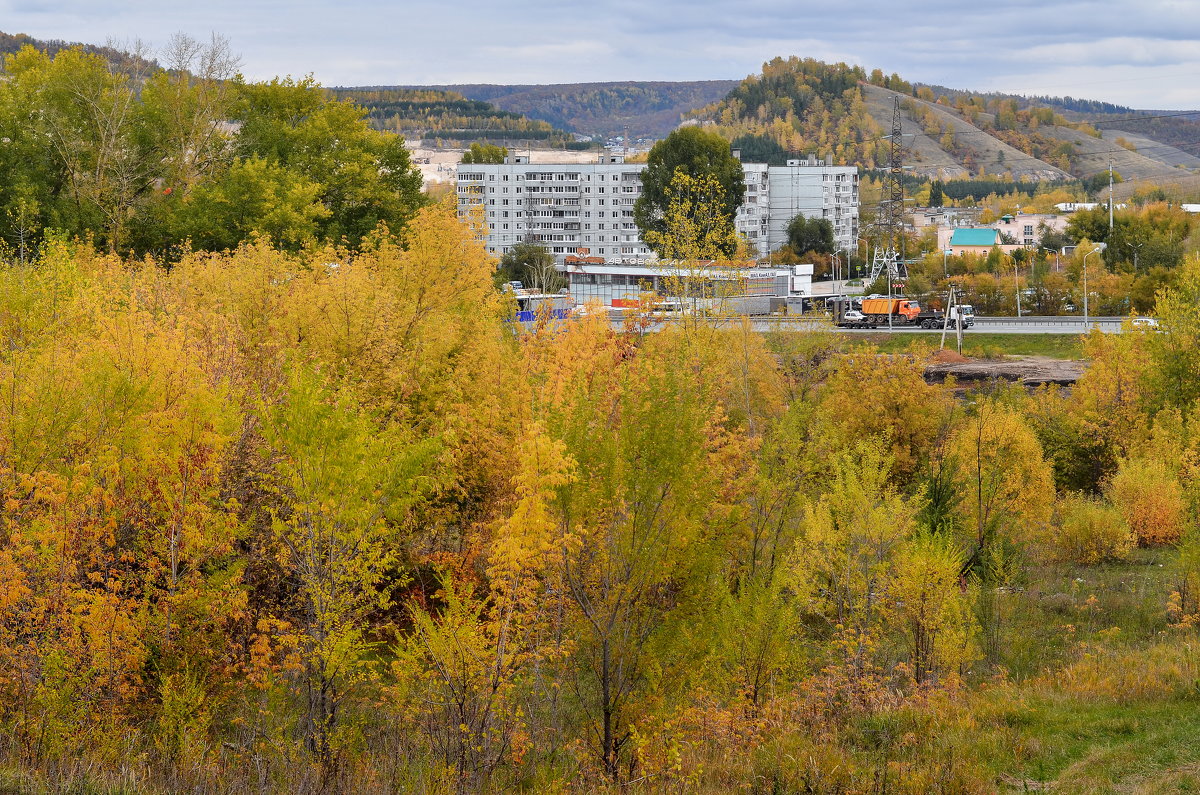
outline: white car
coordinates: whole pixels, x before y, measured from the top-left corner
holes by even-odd
[[[843,312],[836,325],[843,328],[858,328],[867,326],[865,315],[859,310],[850,309]]]
[[[1142,317],[1134,317],[1131,322],[1134,328],[1156,330],[1159,328],[1159,324],[1156,318]]]

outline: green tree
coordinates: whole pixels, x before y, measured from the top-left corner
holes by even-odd
[[[243,124],[237,138],[237,151],[241,158],[259,157],[292,170],[320,186],[319,200],[329,212],[319,226],[320,237],[335,241],[343,238],[355,245],[382,223],[398,231],[424,202],[421,191],[422,177],[411,161],[402,137],[370,129],[364,118],[365,111],[351,102],[330,100],[310,77],[298,82],[290,79],[240,86],[241,99],[235,119]]]
[[[316,237],[320,221],[331,214],[319,201],[320,186],[295,171],[256,157],[237,162],[221,176],[198,187],[181,205],[175,215],[178,238],[189,239],[196,248],[206,250],[231,250],[255,234],[267,236],[280,246],[294,250]]]
[[[14,103],[19,116],[9,118],[18,125],[16,154],[34,159],[16,170],[32,179],[45,180],[36,191],[52,199],[52,204],[41,202],[51,211],[53,224],[80,234],[91,233],[113,253],[123,247],[130,219],[149,194],[160,168],[159,153],[154,151],[140,117],[139,76],[115,70],[102,57],[74,49],[61,51],[54,59],[27,46],[15,56],[6,59],[5,104]],[[19,176],[12,183],[31,185]]]
[[[720,187],[719,217],[731,226],[745,194],[744,171],[741,162],[732,157],[729,143],[716,133],[691,126],[678,129],[656,144],[649,154],[646,167],[641,173],[643,192],[634,205],[634,219],[648,244],[663,257],[663,236],[667,231],[667,213],[678,194],[677,171],[693,179],[709,178]],[[735,242],[726,242],[719,251],[726,257],[733,255],[737,247]],[[659,234],[658,243],[650,243],[650,231]]]
[[[930,185],[930,194],[928,206],[933,207],[942,207],[944,202],[943,185],[940,180],[933,180]]]
[[[1109,175],[1108,171],[1102,171],[1083,179],[1082,184],[1087,193],[1094,196],[1106,189],[1109,183]],[[1114,184],[1123,182],[1122,176],[1117,172],[1113,172],[1112,180]]]
[[[333,767],[347,738],[338,730],[342,701],[378,673],[370,652],[378,643],[367,633],[367,616],[389,607],[391,589],[396,586],[395,545],[388,533],[422,494],[423,470],[430,464],[437,440],[415,440],[396,427],[381,428],[347,396],[332,396],[316,375],[301,370],[292,376],[288,402],[269,411],[263,434],[279,457],[275,488],[290,498],[288,509],[274,512],[271,523],[287,570],[296,584],[296,633],[288,640],[300,650],[302,662],[298,685],[305,704],[300,727],[308,749],[326,771]]]
[[[490,144],[472,143],[464,154],[461,163],[466,164],[502,164],[508,154],[508,148]]]
[[[789,155],[788,151],[775,140],[766,136],[747,133],[736,137],[731,144],[731,149],[740,150],[742,163],[764,163],[775,166],[785,166]]]
[[[554,292],[566,286],[566,279],[555,267],[554,257],[545,246],[530,242],[522,242],[511,247],[502,257],[495,275],[497,284],[502,284],[512,281],[520,281],[525,285],[543,292]]]
[[[799,256],[809,251],[825,254],[832,254],[835,246],[834,232],[832,224],[827,218],[808,218],[799,213],[787,226],[788,244]]]
[[[1172,286],[1158,295],[1157,312],[1163,333],[1151,335],[1148,344],[1151,363],[1149,378],[1153,386],[1154,400],[1158,405],[1174,407],[1185,413],[1193,412],[1200,397],[1200,258],[1191,257],[1179,271]]]

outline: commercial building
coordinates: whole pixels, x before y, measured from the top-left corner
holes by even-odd
[[[643,264],[604,262],[598,257],[567,256],[563,266],[572,302],[576,304],[598,303],[602,306],[619,309],[639,306],[646,292],[652,292],[665,299],[688,302],[695,301],[698,308],[719,313],[762,315],[771,311],[771,299],[812,297],[812,264],[777,267],[765,267],[754,264],[675,263],[658,260]]]
[[[518,243],[529,241],[543,244],[561,264],[568,255],[593,256],[627,264],[644,264],[656,258],[642,239],[633,218],[633,204],[641,194],[641,164],[626,164],[622,155],[604,154],[594,163],[549,164],[529,162],[528,156],[512,155],[501,164],[458,164],[457,191],[460,212],[481,207],[487,227],[487,248],[498,257]],[[858,175],[855,167],[836,167],[814,159],[788,161],[788,165],[744,164],[747,191],[734,223],[760,257],[785,244],[787,224],[798,214],[827,218],[833,226],[838,249],[853,250],[858,229]]]

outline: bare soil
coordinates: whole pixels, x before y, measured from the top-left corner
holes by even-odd
[[[958,383],[963,385],[997,381],[1014,382],[1030,388],[1049,384],[1068,386],[1073,384],[1083,375],[1088,363],[1080,360],[1063,360],[1040,356],[1023,356],[992,360],[970,360],[951,352],[939,352],[931,360],[925,371],[925,379],[932,383],[943,383],[947,376],[953,376]],[[965,361],[952,361],[960,357]]]

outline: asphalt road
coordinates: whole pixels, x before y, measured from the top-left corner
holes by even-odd
[[[1089,319],[1089,323],[1085,325],[1081,317],[1036,317],[976,317],[974,326],[963,331],[965,336],[980,333],[1034,334],[1083,334],[1090,328],[1096,328],[1106,333],[1119,333],[1124,317],[1097,317]],[[754,331],[810,330],[830,329],[828,320],[817,317],[756,317],[749,320]],[[835,331],[850,334],[877,333],[889,331],[886,325],[873,329],[853,329],[831,328]],[[713,324],[735,326],[742,322],[741,318],[709,318]],[[919,328],[895,325],[892,330],[897,333],[930,332]],[[674,319],[655,324],[647,330],[656,331],[664,327],[667,322],[679,322]],[[613,324],[618,327],[622,322],[614,317]]]

